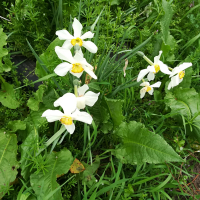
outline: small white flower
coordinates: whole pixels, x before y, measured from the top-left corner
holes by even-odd
[[[45,111],[42,115],[42,117],[46,117],[47,121],[49,122],[53,122],[59,120],[65,127],[70,134],[74,134],[73,133],[75,129],[75,126],[73,122],[73,120],[77,120],[88,124],[91,124],[93,119],[92,118],[87,112],[80,112],[77,108],[76,110],[77,100],[75,95],[71,93],[67,93],[65,97],[66,98],[61,99],[59,103],[62,108],[63,108],[64,112],[64,113],[58,110],[51,110],[49,109]]]
[[[86,105],[90,106],[91,107],[95,104],[98,99],[98,97],[100,93],[95,93],[90,91],[86,92],[89,88],[87,84],[84,84],[84,85],[78,88],[78,97],[76,97],[77,103],[77,107],[80,111],[80,109],[84,109]],[[67,94],[64,95],[54,102],[54,106],[57,107],[57,106],[61,106],[61,103],[64,101],[63,98],[67,98]]]
[[[73,36],[66,30],[62,30],[56,31],[56,35],[58,35],[59,39],[62,40],[66,40],[63,45],[62,47],[70,50],[73,46],[77,45],[85,47],[86,49],[92,53],[96,53],[97,51],[97,47],[93,42],[89,41],[84,41],[84,39],[89,38],[93,38],[94,34],[90,31],[86,32],[85,34],[81,35],[81,32],[83,27],[81,23],[75,18],[74,17],[74,21],[72,25],[74,32],[74,36]]]
[[[140,98],[143,98],[144,97],[146,92],[148,92],[151,96],[153,94],[154,88],[153,90],[154,87],[159,88],[161,84],[161,82],[158,82],[152,85],[151,86],[149,82],[144,82],[140,84],[140,86],[144,86],[140,91]]]
[[[77,52],[74,57],[72,56],[71,51],[58,46],[57,47],[56,45],[55,50],[58,56],[61,60],[63,60],[67,61],[67,62],[64,62],[58,65],[54,70],[55,73],[60,76],[64,76],[66,75],[68,71],[79,79],[83,72],[84,71],[86,71],[92,78],[97,79],[97,77],[94,73],[93,70],[93,66],[90,65],[83,56],[82,52],[80,51]]]
[[[178,85],[183,81],[183,77],[185,76],[185,72],[184,70],[189,67],[192,66],[192,63],[184,63],[182,64],[177,67],[175,67],[172,71],[172,72],[170,76],[171,80],[168,86],[168,90],[169,90],[174,87]]]
[[[148,74],[147,78],[149,81],[154,80],[155,76],[156,73],[160,71],[166,74],[171,74],[171,70],[170,72],[167,65],[166,65],[161,61],[160,60],[160,56],[161,58],[162,51],[159,51],[159,55],[154,57],[154,62],[152,66],[148,66],[147,69],[145,69],[141,70],[138,76],[137,81],[138,83],[141,79],[142,81],[142,78]]]

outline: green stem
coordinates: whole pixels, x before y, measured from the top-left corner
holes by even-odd
[[[78,96],[78,89],[77,85],[74,85],[74,93],[77,98]]]
[[[90,158],[91,164],[92,166],[92,157],[91,148],[91,144],[89,148],[90,154]],[[88,125],[88,138],[90,144],[90,129]]]
[[[144,56],[143,57],[152,67],[154,64],[148,57]]]
[[[4,83],[5,83],[5,79],[0,75],[0,80]]]
[[[173,69],[174,68],[168,67],[168,69],[172,71]]]
[[[143,82],[146,82],[144,81],[146,80],[142,79]]]

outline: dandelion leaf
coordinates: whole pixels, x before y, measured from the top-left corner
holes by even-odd
[[[167,162],[183,162],[183,160],[173,149],[162,137],[152,132],[145,128],[143,124],[133,121],[129,122],[131,123],[127,123],[123,122],[119,127],[116,132],[116,133],[122,140],[122,144],[116,149],[114,153],[117,158],[121,160],[121,162],[127,164],[127,163],[135,165],[136,164],[141,164],[146,162],[149,163],[161,163],[166,161]]]
[[[17,155],[17,147],[18,149],[17,142],[17,136],[14,134],[10,134],[2,130],[0,130],[0,199],[8,192],[10,185],[8,185],[16,179],[18,164],[16,157]]]
[[[65,174],[69,171],[70,167],[73,162],[73,158],[71,153],[68,149],[64,149],[59,152],[53,152],[47,157],[46,170],[46,171],[37,173],[31,175],[30,178],[31,185],[36,194],[38,198],[43,199],[48,195],[55,190],[60,186],[57,182],[57,175]],[[59,189],[47,200],[62,200],[61,189]]]

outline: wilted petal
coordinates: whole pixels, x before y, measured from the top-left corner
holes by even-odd
[[[82,46],[86,48],[86,49],[92,53],[96,53],[98,49],[97,47],[93,42],[89,41],[83,41],[83,45]]]
[[[47,121],[49,122],[53,122],[61,119],[63,116],[64,115],[61,111],[57,110],[51,110],[49,109],[45,111],[42,115],[42,117],[46,117]]]
[[[149,72],[148,76],[147,77],[148,80],[150,81],[155,79],[155,74],[153,72]]]
[[[162,52],[163,51],[159,51],[159,55],[154,57],[154,64],[158,64],[158,62],[160,59]]]
[[[92,78],[97,79],[97,77],[91,69],[88,69],[90,68],[85,66],[83,67],[84,69]]]
[[[93,92],[90,91],[88,92],[84,95],[85,99],[85,104],[91,107],[92,106],[95,104],[98,99],[98,97],[100,93],[97,93],[97,94]]]
[[[67,72],[71,70],[72,66],[73,65],[65,62],[64,62],[60,64],[54,69],[54,71],[55,73],[60,76],[64,76],[68,73]]]
[[[69,50],[74,46],[71,44],[71,40],[67,40],[63,43],[62,48]]]
[[[74,17],[74,21],[72,25],[74,32],[74,37],[77,38],[75,37],[80,37],[81,36],[81,32],[82,28],[83,28],[81,23],[75,18]]]
[[[55,107],[60,106],[63,108],[65,116],[66,115],[71,115],[71,113],[75,111],[77,103],[77,101],[76,96],[72,93],[67,93],[61,97],[54,102],[54,105]]]
[[[87,32],[80,37],[83,41],[85,39],[88,38],[93,38],[94,35],[95,34],[90,31],[89,31]]]
[[[73,39],[73,36],[66,30],[58,30],[60,31],[56,31],[56,34],[60,40],[69,40]]]
[[[155,84],[151,85],[151,87],[155,87],[159,88],[161,84],[161,82],[156,82]]]
[[[84,85],[78,88],[78,95],[81,96],[85,94],[85,93],[89,88],[87,84],[84,84]]]
[[[144,69],[142,70],[141,70],[138,76],[137,81],[138,82],[142,80],[143,78],[149,71],[148,69]]]
[[[74,60],[72,56],[71,51],[58,46],[56,46],[55,49],[55,51],[58,56],[61,60],[64,60],[69,62],[73,64],[74,62]]]
[[[67,130],[70,134],[73,134],[75,130],[75,126],[73,122],[71,125],[64,125]]]
[[[81,112],[77,109],[72,115],[73,119],[76,120],[89,124],[91,124],[93,120],[91,116],[91,115],[86,112]]]

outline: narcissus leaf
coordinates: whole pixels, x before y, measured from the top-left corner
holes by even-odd
[[[141,164],[146,162],[151,163],[173,162],[183,162],[183,160],[173,149],[162,137],[152,132],[145,128],[143,124],[133,121],[129,122],[131,123],[122,123],[117,130],[116,133],[122,140],[122,144],[118,147],[114,153],[118,159],[119,158],[123,163],[136,164]]]
[[[76,158],[75,159],[73,163],[70,168],[71,173],[79,173],[85,170],[85,168],[81,162]]]
[[[17,154],[17,147],[18,149],[17,142],[17,138],[15,134],[9,134],[2,130],[0,130],[0,199],[6,194],[10,186],[9,185],[10,183],[14,181],[18,172],[17,171],[18,167],[18,163],[16,158]]]
[[[31,174],[30,179],[31,185],[36,194],[38,198],[43,199],[51,192],[55,190],[55,189],[59,187],[59,185],[56,180],[57,180],[57,175],[65,174],[68,172],[73,161],[73,159],[72,155],[70,151],[66,149],[64,149],[59,152],[52,152],[47,158],[46,168],[48,172],[45,173],[41,172],[37,173],[39,174]],[[52,195],[49,199],[50,200],[62,200],[61,189],[60,189]]]

